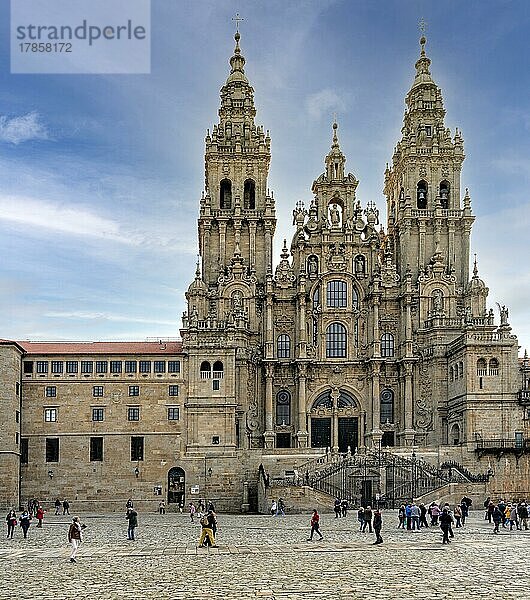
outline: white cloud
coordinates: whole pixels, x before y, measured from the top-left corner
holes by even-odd
[[[79,311],[53,311],[45,314],[44,316],[53,318],[86,320],[97,321],[120,322],[131,323],[165,325],[175,326],[175,321],[158,320],[150,318],[134,317],[123,315],[101,312]]]
[[[40,115],[36,112],[31,112],[27,114],[10,118],[6,116],[0,116],[0,141],[8,142],[16,145],[20,143],[33,139],[48,139],[49,135],[46,126],[40,122]]]
[[[67,206],[55,203],[38,200],[30,197],[16,196],[0,196],[0,220],[9,221],[27,227],[31,227],[53,231],[76,236],[99,238],[130,244],[137,244],[135,237],[123,233],[116,222],[104,218],[85,208]]]
[[[309,117],[315,120],[319,120],[326,114],[329,120],[332,116],[333,111],[343,112],[346,107],[344,100],[340,97],[336,91],[326,88],[307,97],[305,103]]]

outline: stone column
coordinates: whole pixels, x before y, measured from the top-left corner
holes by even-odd
[[[301,362],[298,366],[298,431],[296,435],[298,442],[298,447],[304,448],[308,446],[307,418],[306,407],[306,364]]]
[[[382,432],[380,428],[380,367],[379,363],[373,363],[372,368],[372,415],[371,419],[372,431],[371,429],[372,444],[377,447],[379,446],[382,438]]]
[[[256,266],[255,265],[256,239],[256,224],[254,221],[249,223],[249,264],[251,268]]]
[[[414,443],[415,432],[413,426],[413,396],[412,373],[412,365],[408,363],[405,363],[404,397],[405,419],[405,429],[403,433],[406,446],[412,446]]]
[[[331,394],[332,404],[332,441],[331,439],[333,453],[338,453],[339,449],[338,436],[338,408],[339,392],[338,388],[334,388]]]
[[[273,422],[273,381],[274,365],[270,363],[265,364],[266,374],[265,406],[265,425],[264,440],[265,448],[274,448],[275,436]]]

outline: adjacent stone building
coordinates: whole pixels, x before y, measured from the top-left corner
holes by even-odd
[[[470,275],[470,234],[474,219],[469,191],[460,189],[464,152],[462,135],[445,128],[442,94],[431,75],[423,36],[414,81],[407,95],[402,134],[384,174],[387,222],[384,226],[374,202],[362,205],[356,194],[358,179],[346,170],[346,159],[340,147],[337,122],[333,124],[331,148],[324,160],[324,172],[316,177],[307,207],[299,201],[293,209],[294,232],[290,245],[284,244],[278,265],[273,269],[273,238],[276,224],[275,201],[267,182],[271,153],[269,132],[255,122],[254,91],[245,73],[238,32],[229,76],[221,90],[219,120],[205,139],[205,188],[200,201],[198,227],[200,261],[188,292],[180,342],[78,343],[1,342],[2,420],[0,457],[1,503],[14,505],[19,499],[67,497],[85,505],[120,506],[129,495],[146,502],[184,503],[204,495],[215,499],[219,508],[248,510],[255,507],[259,465],[274,476],[294,472],[311,457],[386,448],[405,456],[413,453],[436,465],[449,460],[473,471],[489,471],[491,491],[528,494],[528,363],[519,364],[517,340],[510,329],[507,307],[499,306],[500,324],[487,304],[488,288],[479,277],[476,258]]]

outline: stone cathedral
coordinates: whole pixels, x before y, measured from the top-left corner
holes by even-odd
[[[468,470],[495,473],[489,491],[530,494],[527,448],[530,398],[528,360],[518,358],[517,338],[512,334],[507,307],[498,305],[498,316],[488,302],[488,290],[470,256],[470,235],[474,219],[469,191],[460,187],[464,156],[463,136],[446,128],[442,92],[432,78],[423,36],[413,82],[408,92],[401,134],[383,176],[387,220],[383,223],[377,205],[357,199],[358,179],[347,169],[336,122],[332,125],[330,149],[311,189],[311,200],[293,206],[293,235],[276,262],[272,247],[276,224],[275,200],[267,185],[272,146],[268,131],[257,123],[254,97],[236,32],[228,79],[221,89],[219,119],[205,138],[205,183],[199,206],[198,231],[200,261],[186,294],[187,309],[182,318],[181,341],[60,343],[1,340],[0,370],[4,424],[0,436],[1,503],[14,505],[34,496],[43,500],[66,496],[86,507],[106,501],[111,508],[131,495],[148,506],[161,498],[174,505],[209,496],[223,510],[257,509],[258,470],[277,478],[293,473],[322,456],[352,456],[376,450],[403,456],[417,455],[437,468],[443,459]]]

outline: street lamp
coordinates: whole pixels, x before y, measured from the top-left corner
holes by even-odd
[[[411,492],[412,497],[411,499],[413,503],[414,499],[416,491],[415,486],[416,488],[416,454],[414,450],[413,451],[411,457]]]

